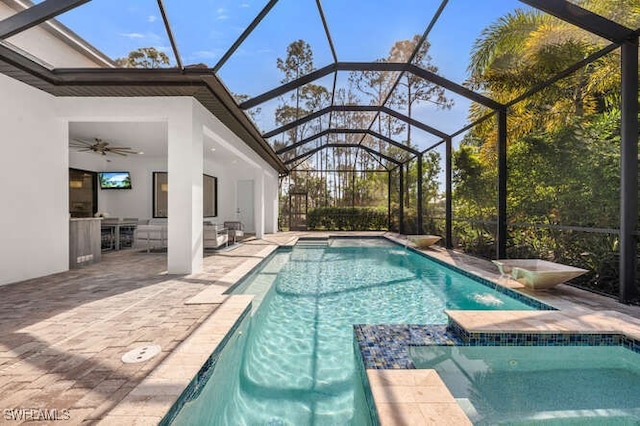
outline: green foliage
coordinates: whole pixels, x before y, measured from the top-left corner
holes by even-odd
[[[119,58],[115,60],[117,66],[127,68],[160,68],[164,66],[168,66],[170,63],[169,57],[164,52],[160,51],[153,47],[143,47],[130,52],[126,58]]]
[[[378,230],[386,230],[388,218],[386,210],[370,208],[334,207],[319,207],[309,211],[307,221],[307,228],[310,230],[342,230],[355,231]]]
[[[591,271],[575,281],[580,285],[611,295],[618,292],[618,235],[601,229],[618,229],[620,202],[620,63],[619,51],[613,51],[540,91],[511,106],[508,111],[507,183],[508,257],[541,258],[586,268]],[[501,18],[485,29],[475,43],[469,68],[469,86],[501,102],[513,99],[605,46],[604,40],[553,17],[529,10],[517,10]],[[497,156],[496,152],[497,130],[496,119],[489,119],[472,129],[454,155],[454,242],[457,247],[484,257],[495,256],[494,238],[496,219]],[[640,3],[636,0],[577,0],[576,4],[631,28],[640,26]],[[473,120],[487,113],[484,107],[472,106],[469,117]],[[590,228],[602,228],[598,231],[585,232]]]

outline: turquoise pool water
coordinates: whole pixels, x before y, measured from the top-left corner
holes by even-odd
[[[484,346],[466,347],[425,346],[410,348],[410,353],[417,368],[435,369],[475,425],[519,424],[570,425],[640,425],[640,355],[624,347],[602,346],[518,346],[490,347]]]
[[[179,425],[240,424],[295,425],[330,425],[347,424],[366,425],[370,421],[362,387],[356,368],[356,360],[353,347],[353,324],[443,324],[447,321],[443,309],[533,309],[528,306],[421,255],[384,240],[345,240],[334,240],[331,246],[320,248],[295,247],[291,250],[277,252],[242,284],[236,291],[256,295],[253,314],[245,320],[217,361],[213,374],[197,398],[186,403],[173,423]]]

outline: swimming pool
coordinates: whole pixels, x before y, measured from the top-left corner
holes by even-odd
[[[256,294],[253,314],[245,319],[217,361],[212,377],[194,399],[186,403],[174,420],[174,424],[184,425],[211,424],[369,424],[370,418],[361,381],[357,373],[353,342],[353,324],[446,324],[444,309],[479,309],[524,310],[533,308],[459,272],[444,266],[418,253],[385,240],[339,239],[324,247],[299,247],[278,251],[235,290],[247,294]]]
[[[472,422],[477,425],[512,424],[613,425],[640,424],[640,355],[621,346],[421,346],[409,348],[409,352],[417,368],[435,369]]]

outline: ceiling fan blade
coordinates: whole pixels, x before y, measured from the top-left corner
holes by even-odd
[[[91,146],[94,144],[92,143],[78,139],[72,139],[70,142],[70,144],[82,145],[87,146]]]
[[[109,142],[107,142],[100,138],[96,138],[91,142],[80,139],[71,139],[69,143],[70,147],[77,148],[77,152],[86,152],[91,151],[105,156],[109,153],[116,154],[122,156],[127,156],[127,154],[138,154],[138,152],[131,147],[111,146]]]

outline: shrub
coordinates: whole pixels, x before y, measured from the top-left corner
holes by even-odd
[[[388,226],[388,218],[386,210],[370,208],[332,207],[319,207],[309,211],[307,219],[307,229],[312,230],[345,230],[354,231],[377,230],[387,230]]]

